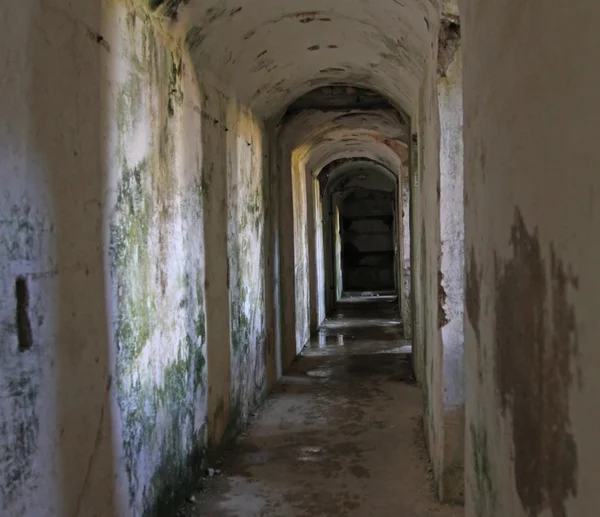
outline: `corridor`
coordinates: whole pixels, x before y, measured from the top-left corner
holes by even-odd
[[[457,517],[462,514],[458,507],[443,506],[435,500],[432,478],[427,473],[427,462],[422,433],[422,392],[415,384],[409,362],[410,346],[402,337],[395,296],[342,298],[336,312],[328,319],[284,376],[231,451],[227,452],[217,474],[203,481],[204,488],[187,507],[187,517],[336,517],[340,516],[417,517]]]
[[[597,517],[598,509],[600,359],[598,306],[600,250],[600,72],[600,1],[443,0],[0,0],[0,517],[172,517],[182,510],[190,517],[335,517]]]

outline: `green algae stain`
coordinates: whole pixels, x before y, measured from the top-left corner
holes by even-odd
[[[168,435],[161,444],[161,449],[165,451],[162,461],[152,477],[149,487],[144,494],[145,508],[144,517],[160,517],[175,515],[182,502],[193,490],[198,488],[198,483],[206,466],[207,451],[203,429],[197,435],[195,441],[191,444],[191,449],[184,454],[180,452],[186,449],[187,444],[183,443],[177,434]]]
[[[156,205],[147,177],[153,175],[146,161],[134,168],[124,168],[118,190],[115,215],[111,229],[111,249],[113,277],[118,290],[116,333],[117,350],[116,373],[117,398],[123,421],[123,443],[126,467],[129,479],[129,492],[132,505],[141,489],[144,494],[145,515],[161,515],[154,512],[153,507],[164,508],[164,500],[172,500],[167,493],[156,492],[164,483],[168,493],[176,493],[176,488],[161,480],[164,472],[181,472],[188,456],[199,447],[191,411],[196,390],[204,391],[206,362],[201,347],[205,339],[203,301],[200,293],[193,293],[177,303],[177,311],[191,312],[190,327],[183,343],[179,345],[180,359],[165,365],[161,381],[138,380],[144,373],[139,359],[156,331],[162,316],[158,308],[160,295],[153,280],[156,258],[150,251],[148,245],[153,231],[163,231],[153,227],[158,222],[153,216]],[[167,419],[166,434],[171,439],[163,439],[159,453],[160,462],[153,476],[153,488],[149,488],[138,477],[136,469],[143,448],[150,446],[160,436],[156,428],[159,418]],[[186,467],[190,480],[195,475],[192,467]],[[188,436],[182,437],[182,430],[187,430]]]
[[[122,423],[122,446],[131,508],[145,516],[170,515],[197,478],[205,449],[206,435],[202,423],[195,422],[198,397],[205,397],[206,361],[204,356],[205,328],[201,257],[190,251],[189,229],[200,225],[204,192],[199,178],[188,185],[180,185],[174,171],[174,129],[169,120],[178,115],[177,108],[183,101],[182,77],[184,72],[181,52],[162,45],[144,13],[133,11],[125,19],[129,33],[124,36],[129,72],[116,97],[117,141],[116,155],[122,172],[117,184],[114,210],[110,224],[110,262],[115,308],[114,334],[116,343],[115,390]],[[128,150],[137,126],[151,124],[151,140],[147,156],[134,166],[128,163]],[[167,265],[173,260],[169,253],[173,239],[181,240],[184,253],[178,272],[172,276]],[[158,107],[150,100],[153,96],[159,100]]]
[[[237,429],[246,421],[252,409],[264,397],[265,381],[265,333],[263,234],[265,211],[261,169],[257,157],[250,150],[247,159],[243,159],[240,169],[232,171],[230,180],[235,187],[232,191],[235,196],[228,201],[235,209],[229,220],[229,250],[231,337],[233,379],[231,392],[230,429]],[[254,138],[249,135],[244,135],[247,140]]]
[[[116,209],[110,229],[111,269],[117,293],[117,306],[115,339],[117,344],[116,377],[117,400],[123,420],[123,446],[126,458],[126,470],[128,475],[130,500],[134,502],[138,487],[138,482],[135,463],[144,443],[150,439],[153,427],[152,418],[157,414],[157,407],[154,399],[139,379],[133,380],[136,362],[151,338],[155,317],[155,305],[154,294],[149,278],[148,243],[151,226],[152,203],[144,181],[149,172],[147,162],[143,161],[133,169],[124,165],[117,193]]]
[[[496,505],[496,495],[492,479],[491,468],[491,463],[489,457],[489,446],[487,432],[485,427],[478,428],[473,422],[470,426],[471,442],[471,446],[473,455],[472,462],[476,482],[475,505],[477,515],[490,515],[493,509]]]

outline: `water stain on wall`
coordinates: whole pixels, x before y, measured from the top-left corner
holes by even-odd
[[[521,214],[517,208],[511,234],[513,257],[505,261],[495,256],[496,317],[495,341],[496,378],[503,415],[510,415],[515,453],[514,464],[516,488],[521,502],[529,517],[536,517],[549,508],[553,517],[566,517],[565,500],[577,494],[577,448],[569,425],[569,392],[572,384],[574,363],[577,355],[577,339],[574,308],[568,301],[568,288],[577,288],[577,280],[565,267],[551,246],[549,265],[543,257],[537,230],[529,234]]]

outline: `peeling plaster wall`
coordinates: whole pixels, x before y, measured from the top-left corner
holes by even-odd
[[[307,203],[306,174],[303,163],[279,132],[276,163],[279,203],[280,277],[280,308],[282,320],[282,368],[286,368],[296,356],[308,340],[310,333],[310,300],[308,242],[308,208]]]
[[[128,1],[78,2],[76,7],[61,0],[2,5],[0,15],[7,32],[0,34],[0,47],[5,54],[0,107],[3,121],[0,154],[4,184],[0,215],[0,282],[6,295],[0,302],[0,510],[3,516],[165,515],[198,477],[207,450],[243,420],[264,392],[265,361],[264,256],[264,131],[257,119],[204,73],[199,83],[184,46],[143,9]]]
[[[499,4],[482,1],[460,2],[464,35],[465,194],[466,312],[465,326],[466,386],[466,516],[556,517],[593,515],[600,506],[600,494],[596,486],[600,456],[598,444],[600,378],[597,373],[600,362],[598,305],[600,246],[596,237],[599,231],[600,151],[598,140],[600,73],[594,65],[600,43],[600,4],[593,0],[581,0],[575,9],[567,3],[542,4],[509,0]]]
[[[422,91],[418,146],[419,151],[418,168],[413,170],[414,212],[412,216],[413,226],[415,293],[415,323],[413,345],[415,349],[415,371],[424,390],[426,435],[438,497],[444,501],[462,502],[463,496],[464,383],[462,361],[463,339],[463,253],[462,134],[461,67],[459,58],[451,64],[445,79],[439,79],[436,68],[431,68]]]
[[[442,473],[444,469],[444,442],[443,355],[438,297],[439,275],[441,254],[440,231],[440,157],[439,153],[440,131],[437,90],[436,51],[432,49],[432,63],[422,89],[419,119],[419,165],[418,176],[413,178],[414,183],[415,212],[412,231],[417,255],[414,262],[416,326],[414,333],[413,345],[416,349],[415,366],[419,380],[424,391],[424,426],[436,484],[436,490],[439,496],[443,495]]]
[[[442,323],[444,421],[444,450],[443,495],[445,500],[462,501],[464,488],[464,382],[463,361],[464,339],[463,323],[464,307],[464,216],[462,106],[462,63],[459,49],[447,69],[445,77],[439,78],[438,87],[441,136],[440,141],[440,209],[441,243],[440,307]]]

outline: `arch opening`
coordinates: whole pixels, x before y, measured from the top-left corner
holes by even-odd
[[[282,249],[282,261],[290,272],[294,271],[294,286],[284,286],[283,291],[294,310],[289,309],[283,328],[295,328],[295,336],[282,337],[282,342],[294,340],[295,353],[299,352],[326,317],[336,306],[343,294],[343,269],[351,287],[370,286],[373,292],[385,289],[393,292],[408,305],[410,297],[408,292],[399,293],[401,285],[410,285],[401,279],[410,265],[399,266],[401,252],[399,242],[410,239],[410,235],[404,235],[406,211],[398,209],[403,170],[408,170],[408,139],[410,122],[406,115],[400,113],[383,97],[372,91],[346,85],[334,85],[317,89],[294,101],[277,126],[277,171],[281,185],[282,225],[295,228],[293,234],[282,234],[281,242],[293,259],[285,259],[286,252]],[[387,243],[378,251],[386,265],[369,281],[360,283],[361,268],[343,267],[342,256],[350,260],[352,243],[349,238],[342,244],[340,240],[341,234],[352,235],[350,220],[345,214],[350,208],[350,202],[331,186],[344,176],[361,176],[360,169],[351,165],[369,165],[370,182],[376,177],[392,188],[387,191],[379,186],[362,190],[381,201],[381,206],[387,206],[386,214],[380,214],[390,232],[382,232],[381,240]],[[374,274],[378,267],[362,267],[362,273]],[[367,261],[376,261],[374,252],[362,258]],[[367,211],[370,202],[364,199],[362,210]],[[369,239],[362,235],[356,235],[363,243]],[[353,189],[360,192],[360,187],[354,184]],[[359,224],[369,225],[366,219]]]

